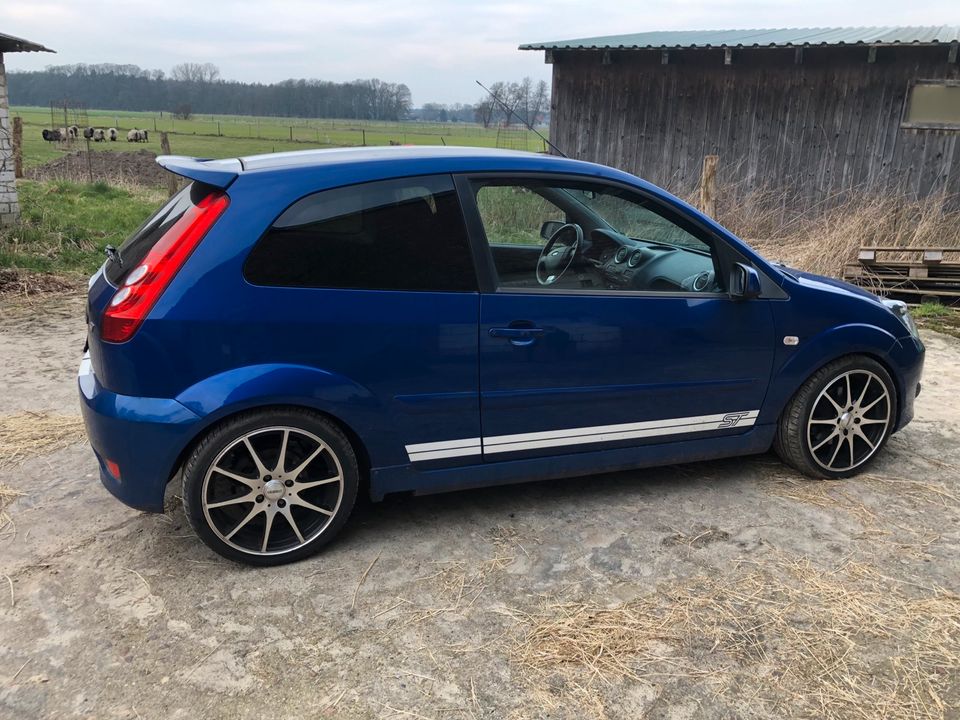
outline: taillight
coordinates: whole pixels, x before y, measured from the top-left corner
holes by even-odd
[[[228,195],[221,193],[212,193],[186,211],[153,246],[139,265],[130,271],[106,308],[100,331],[103,340],[117,343],[129,340],[139,327],[170,282],[205,235],[229,204]]]

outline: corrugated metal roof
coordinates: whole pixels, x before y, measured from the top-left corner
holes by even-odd
[[[0,33],[0,53],[23,52],[56,52],[42,45],[22,38]]]
[[[672,49],[718,47],[778,47],[911,44],[924,45],[954,42],[960,40],[960,26],[920,26],[914,27],[802,28],[683,31],[661,31],[534,43],[520,45],[520,50],[659,49]]]

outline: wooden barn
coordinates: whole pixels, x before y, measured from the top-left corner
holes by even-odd
[[[520,50],[543,50],[552,69],[551,139],[566,155],[621,167],[684,196],[698,186],[705,155],[719,155],[719,191],[786,190],[801,207],[826,206],[852,189],[892,189],[920,196],[939,192],[960,193],[960,27],[875,27],[798,29],[658,32],[525,44]]]
[[[0,33],[0,224],[11,224],[19,219],[19,206],[16,189],[12,129],[9,116],[7,94],[7,84],[3,57],[5,53],[20,52],[54,52],[41,45],[24,39]]]

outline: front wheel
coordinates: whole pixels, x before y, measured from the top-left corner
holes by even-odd
[[[787,405],[780,418],[774,447],[783,461],[811,477],[844,478],[858,473],[876,456],[891,434],[897,411],[897,397],[891,377],[881,364],[866,356],[847,356],[827,365],[808,379]]]
[[[293,409],[254,411],[228,420],[212,429],[192,452],[184,467],[182,493],[186,515],[196,533],[212,549],[227,558],[255,565],[279,565],[312,555],[334,537],[348,519],[356,499],[358,484],[357,460],[350,443],[334,423],[314,413]]]

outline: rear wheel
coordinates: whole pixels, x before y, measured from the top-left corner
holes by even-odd
[[[784,461],[798,470],[813,477],[843,478],[858,473],[875,457],[887,440],[892,430],[897,410],[895,389],[891,377],[884,367],[870,358],[862,356],[848,356],[829,364],[810,377],[791,400],[781,416],[774,447]]]
[[[318,414],[297,410],[274,410],[246,413],[222,423],[207,434],[184,465],[183,496],[186,515],[197,534],[212,549],[227,558],[256,565],[278,565],[312,555],[333,538],[348,519],[356,499],[358,484],[357,462],[352,447],[336,425]]]

